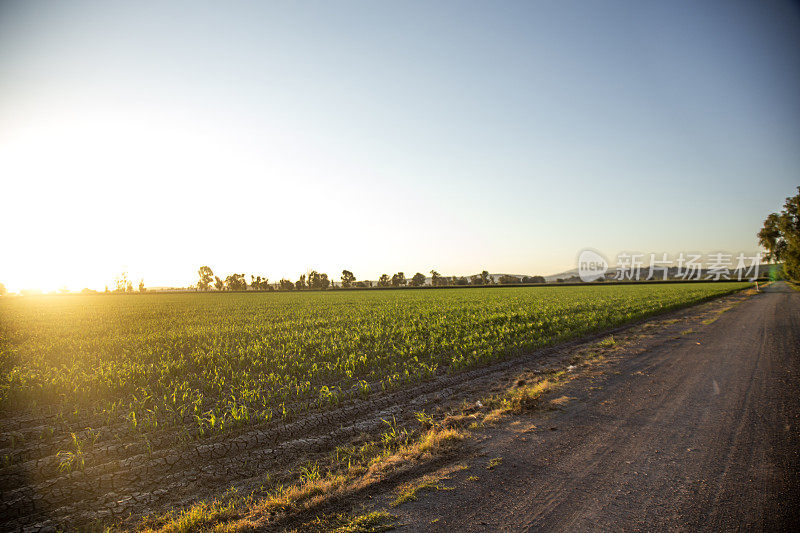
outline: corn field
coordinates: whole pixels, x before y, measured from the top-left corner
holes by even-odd
[[[98,295],[5,299],[0,302],[0,364],[0,412],[5,419],[23,413],[56,417],[62,426],[99,427],[115,424],[139,433],[177,426],[193,438],[278,418],[288,420],[303,412],[335,405],[348,398],[368,397],[374,391],[393,389],[443,373],[460,371],[742,288],[746,283],[677,284],[476,289],[464,290],[335,291],[309,293]]]

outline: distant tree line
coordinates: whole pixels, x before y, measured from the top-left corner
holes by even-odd
[[[340,288],[371,288],[374,284],[370,281],[358,281],[351,270],[342,270],[339,286],[331,282],[328,274],[312,270],[302,275],[295,281],[284,278],[276,283],[270,283],[267,277],[251,275],[249,285],[244,274],[232,274],[223,279],[215,275],[209,266],[201,266],[198,272],[197,290],[204,291],[214,290],[219,291],[275,291],[325,290]],[[501,275],[496,282],[487,270],[469,277],[461,276],[443,276],[434,270],[430,270],[430,285],[438,287],[449,286],[511,285],[515,284],[546,283],[544,276],[523,276]],[[420,287],[426,285],[428,278],[422,273],[418,272],[408,279],[403,271],[390,275],[385,273],[380,276],[375,286],[380,287]]]
[[[244,273],[235,273],[228,275],[223,279],[216,275],[210,267],[202,266],[198,271],[198,280],[194,288],[200,291],[276,291],[324,290],[342,288],[403,287],[419,287],[427,285],[428,279],[423,273],[418,272],[408,279],[403,271],[392,275],[382,274],[374,285],[372,281],[364,280],[358,281],[352,271],[346,270],[342,271],[338,287],[334,284],[326,273],[321,273],[314,270],[302,275],[295,281],[284,278],[275,283],[270,283],[269,278],[251,274],[249,284]],[[536,283],[546,283],[545,277],[540,276],[522,276],[500,275],[496,282],[486,270],[473,276],[442,276],[435,270],[430,270],[430,285],[435,287],[456,286],[506,285]],[[105,287],[104,294],[132,294],[136,292],[133,281],[128,278],[127,272],[122,272],[114,281],[113,288]],[[147,291],[143,280],[139,281],[138,292],[143,293]],[[94,290],[86,288],[79,292],[85,294],[99,294]],[[7,294],[6,287],[0,282],[0,296]]]
[[[122,272],[119,276],[115,278],[113,291],[107,284],[102,294],[135,294],[133,281],[129,280],[126,272]],[[23,295],[36,295],[43,294],[42,290],[24,289],[18,292]],[[101,294],[99,291],[88,288],[84,288],[78,292],[81,294]],[[143,293],[147,291],[143,280],[140,280],[138,287],[138,292]],[[60,294],[68,294],[73,293],[66,287],[61,287],[56,292]],[[7,295],[7,288],[0,282],[0,296]]]

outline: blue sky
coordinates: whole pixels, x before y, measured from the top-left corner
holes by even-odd
[[[0,280],[11,288],[102,286],[123,269],[151,285],[192,283],[197,267],[206,263],[220,273],[258,273],[275,280],[314,268],[336,276],[346,267],[362,279],[393,271],[468,274],[480,271],[550,274],[573,267],[578,250],[588,246],[605,252],[756,251],[755,232],[800,182],[800,9],[790,2],[226,2],[4,2],[0,7],[0,172],[5,252],[0,259]]]

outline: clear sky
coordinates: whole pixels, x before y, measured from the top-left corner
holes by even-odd
[[[533,2],[55,2],[0,2],[0,279],[9,289],[102,287],[124,269],[148,285],[189,285],[204,263],[223,276],[233,272],[295,278],[310,267],[337,276],[346,267],[363,280],[398,271],[470,274],[478,271],[547,274],[573,268],[578,250],[589,246],[604,252],[755,251],[758,226],[800,183],[800,9],[789,2]]]

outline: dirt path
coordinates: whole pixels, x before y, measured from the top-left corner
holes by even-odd
[[[572,381],[556,392],[565,406],[538,414],[517,416],[485,434],[481,452],[465,460],[466,469],[447,481],[452,490],[432,492],[392,510],[398,517],[398,531],[523,531],[738,530],[799,531],[800,523],[800,293],[779,282],[763,292],[740,302],[713,322],[706,320],[694,332],[679,334],[636,355],[624,352],[605,363],[602,368]],[[500,464],[487,471],[488,460],[500,457]]]

